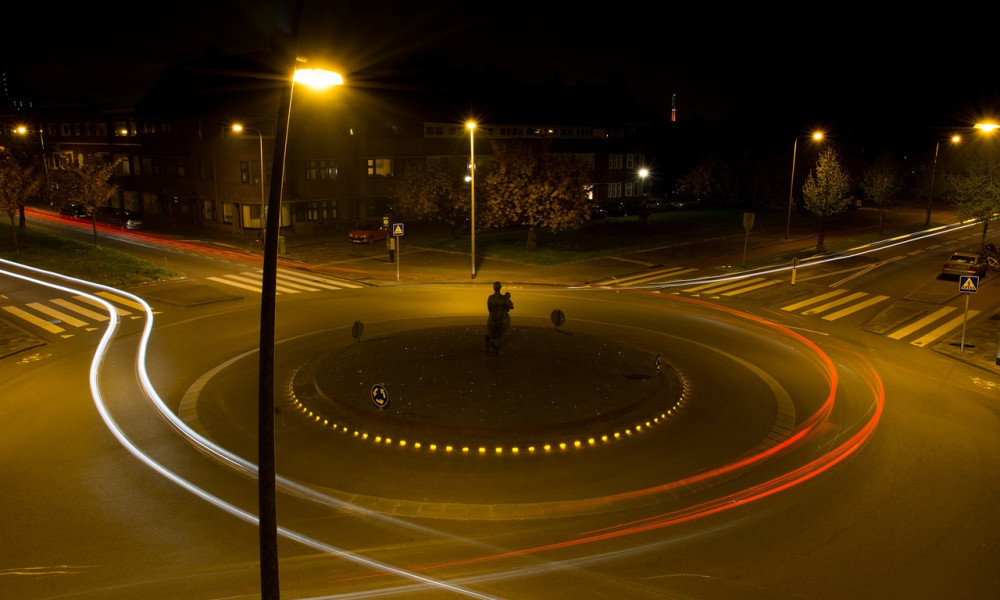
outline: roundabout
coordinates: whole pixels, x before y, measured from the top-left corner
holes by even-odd
[[[641,505],[675,509],[742,488],[760,492],[762,466],[770,479],[776,464],[802,465],[817,458],[813,452],[801,452],[803,442],[823,436],[838,394],[838,374],[825,353],[800,335],[765,320],[698,302],[638,293],[627,316],[609,323],[601,293],[572,294],[522,289],[515,323],[501,357],[484,351],[482,320],[471,314],[423,314],[418,318],[371,319],[405,293],[408,303],[434,292],[421,288],[365,297],[365,337],[354,341],[347,326],[303,333],[278,344],[276,381],[279,390],[276,434],[279,474],[364,508],[395,515],[457,519],[520,519],[617,511]],[[200,428],[218,444],[252,460],[253,411],[232,412],[229,398],[253,394],[253,381],[244,377],[256,357],[252,350],[203,377],[185,397],[183,414],[196,415]],[[555,329],[546,321],[554,301],[571,310],[566,327]],[[463,303],[478,304],[479,296],[462,288],[453,293]],[[386,391],[388,403],[380,407],[371,396],[375,385]],[[867,413],[872,400],[862,400]]]

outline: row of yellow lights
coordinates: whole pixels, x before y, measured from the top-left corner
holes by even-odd
[[[673,416],[685,405],[688,394],[688,385],[686,380],[681,376],[682,392],[679,398],[671,408],[658,416],[625,430],[588,438],[549,444],[530,445],[523,448],[519,446],[496,446],[492,447],[429,443],[399,439],[395,440],[391,437],[369,433],[333,422],[305,406],[298,398],[289,384],[289,400],[296,409],[315,423],[362,441],[370,441],[378,445],[393,446],[433,452],[442,451],[446,453],[488,455],[500,456],[506,454],[514,455],[544,453],[559,451],[578,450],[618,441],[643,432],[665,422],[669,417]]]

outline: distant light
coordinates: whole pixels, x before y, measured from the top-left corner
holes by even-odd
[[[954,143],[959,143],[961,140],[961,136],[956,134],[952,136],[951,141]]]
[[[640,169],[638,173],[641,178],[643,178],[647,177],[649,173],[648,169],[644,168]]]
[[[19,126],[16,128],[16,132],[20,134],[24,134],[28,132],[26,127],[22,125],[23,126]]]
[[[240,124],[233,124],[232,127],[232,131],[238,133],[242,132],[244,127]]]
[[[824,136],[823,132],[821,132],[817,131],[812,134],[812,138],[815,140],[822,140]]]
[[[301,83],[313,88],[319,89],[323,89],[338,85],[342,85],[344,82],[343,77],[338,73],[323,69],[311,68],[309,69],[297,69],[294,74],[293,79],[295,83]]]
[[[985,123],[976,123],[974,127],[975,128],[987,133],[991,133],[1000,127],[997,123],[987,122]]]
[[[477,125],[475,122],[471,121],[470,121],[466,123],[466,126],[469,128],[467,129],[473,130],[475,129]]]

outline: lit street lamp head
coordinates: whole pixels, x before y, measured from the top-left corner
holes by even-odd
[[[293,78],[293,82],[304,84],[315,89],[324,89],[338,85],[342,85],[344,81],[343,77],[338,73],[320,68],[309,68],[307,69],[296,69]]]

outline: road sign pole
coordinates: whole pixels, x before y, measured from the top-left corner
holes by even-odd
[[[400,280],[400,268],[399,264],[401,260],[401,241],[402,237],[396,237],[396,274],[396,279],[398,283]]]
[[[960,353],[964,353],[964,348],[966,332],[966,327],[968,318],[969,304],[969,294],[965,294],[965,313],[963,321],[962,335],[960,347]]]

